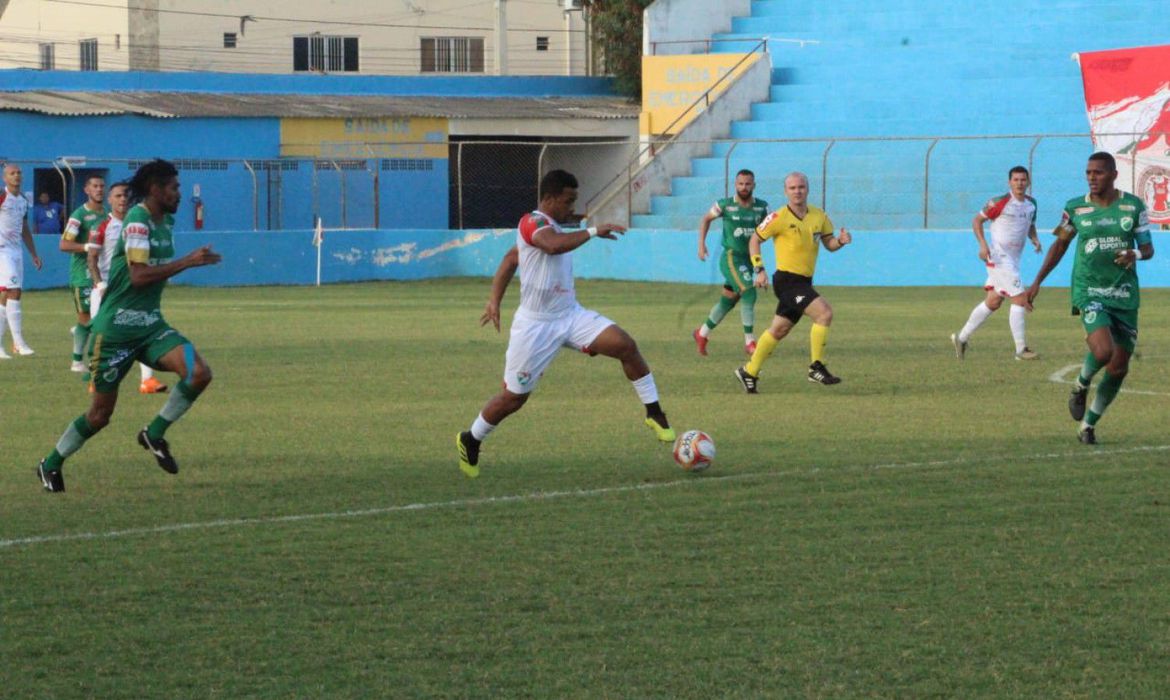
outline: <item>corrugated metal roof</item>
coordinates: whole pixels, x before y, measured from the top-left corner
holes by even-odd
[[[586,119],[637,119],[640,107],[636,104],[619,97],[554,97],[532,98],[506,97],[478,98],[456,97],[419,97],[356,95],[205,93],[182,92],[81,92],[44,90],[39,91],[0,92],[0,109],[26,111],[59,116],[81,116],[133,114],[163,118],[184,117],[381,117],[385,118],[428,117],[476,119],[508,118],[515,119],[581,118]]]

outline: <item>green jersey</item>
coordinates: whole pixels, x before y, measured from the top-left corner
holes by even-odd
[[[131,284],[129,267],[132,262],[154,266],[168,263],[174,257],[173,232],[173,216],[166,214],[161,221],[156,221],[141,203],[130,209],[123,221],[122,234],[111,261],[108,279],[108,288],[103,297],[98,315],[94,322],[95,330],[111,342],[122,343],[140,338],[166,326],[161,313],[161,297],[166,284],[166,279],[138,288]]]
[[[751,205],[746,207],[740,204],[735,197],[717,199],[710,212],[722,220],[723,226],[722,245],[726,250],[745,255],[749,253],[748,244],[757,227],[768,214],[768,206],[765,200],[753,199]]]
[[[88,242],[91,232],[97,228],[108,216],[108,211],[104,206],[96,211],[89,209],[87,205],[81,205],[71,214],[62,236],[63,240],[84,244]],[[74,287],[88,287],[92,283],[87,264],[87,252],[71,253],[70,270],[70,285]]]
[[[1136,310],[1140,305],[1139,285],[1136,270],[1115,264],[1114,259],[1118,252],[1151,242],[1146,207],[1140,198],[1122,191],[1117,200],[1107,207],[1100,207],[1093,203],[1088,195],[1071,199],[1065,206],[1060,226],[1066,235],[1070,234],[1076,247],[1071,282],[1072,305],[1079,309],[1094,301],[1116,309]]]

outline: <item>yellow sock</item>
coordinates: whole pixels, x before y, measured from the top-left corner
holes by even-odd
[[[829,331],[829,327],[817,324],[813,324],[810,331],[810,348],[811,362],[814,363],[823,360],[824,350],[826,344]]]
[[[757,343],[756,349],[746,367],[746,371],[753,376],[758,376],[760,372],[763,362],[771,355],[779,342],[769,331],[765,331],[760,337]]]

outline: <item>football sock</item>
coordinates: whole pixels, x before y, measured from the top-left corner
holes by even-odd
[[[7,313],[8,323],[11,331],[14,344],[18,346],[23,346],[26,344],[22,333],[22,309],[20,301],[10,299],[7,304]]]
[[[1092,403],[1085,417],[1085,426],[1095,426],[1097,422],[1117,395],[1125,377],[1118,377],[1107,371],[1104,377],[1099,383]]]
[[[483,441],[497,426],[489,423],[484,419],[481,412],[471,426],[470,431],[473,438],[477,441]]]
[[[1017,353],[1021,352],[1026,348],[1025,329],[1027,308],[1013,303],[1010,307],[1009,318],[1009,324]]]
[[[83,359],[86,343],[89,336],[90,326],[85,324],[78,323],[74,327],[72,332],[73,340],[73,346],[72,357],[73,361],[78,362]]]
[[[967,342],[971,336],[990,316],[995,311],[986,305],[986,302],[982,302],[972,310],[966,323],[957,335],[960,342]]]
[[[755,306],[757,297],[756,293],[756,289],[752,287],[742,293],[740,300],[740,309],[741,319],[745,335],[749,337],[749,342],[754,339]]]
[[[141,377],[141,381],[146,381],[154,377],[154,370],[150,367],[144,363],[139,362]]]
[[[745,346],[756,341],[756,337],[755,337],[754,333],[745,330],[744,337]]]
[[[632,380],[632,384],[639,398],[643,404],[649,404],[656,403],[659,398],[654,378],[652,373],[649,373],[644,376],[636,380]]]
[[[201,392],[197,391],[184,379],[179,382],[158,414],[147,427],[147,434],[149,438],[154,439],[162,438],[168,428],[188,411]]]
[[[7,305],[0,305],[0,343],[1,345],[7,330]]]
[[[826,344],[829,331],[829,326],[817,324],[813,324],[810,330],[810,362],[815,363],[823,360],[824,350]]]
[[[720,296],[719,300],[712,308],[707,319],[704,324],[706,328],[711,329],[716,327],[734,306],[736,302],[724,296]],[[707,334],[701,332],[705,338]]]
[[[55,471],[60,469],[65,459],[79,450],[87,440],[99,431],[88,424],[84,414],[82,414],[69,425],[58,441],[54,449],[45,459],[45,470],[50,471]]]
[[[758,341],[756,349],[745,368],[748,373],[758,377],[763,363],[773,352],[779,342],[769,331],[762,333]]]
[[[1100,370],[1103,365],[1096,359],[1092,351],[1088,351],[1085,357],[1081,371],[1076,380],[1079,388],[1084,389],[1089,386],[1095,374]]]

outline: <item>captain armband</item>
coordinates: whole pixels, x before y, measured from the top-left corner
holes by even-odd
[[[758,271],[764,268],[762,256],[757,254],[758,255],[751,255],[751,263],[756,270]]]

